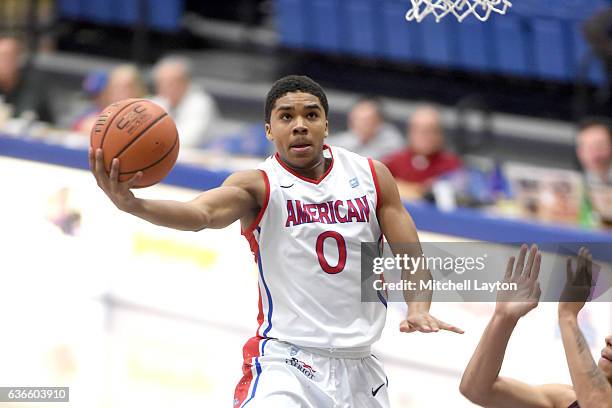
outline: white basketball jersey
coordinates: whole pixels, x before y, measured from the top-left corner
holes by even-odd
[[[264,338],[274,338],[301,346],[334,349],[368,347],[379,338],[386,319],[386,302],[382,296],[380,302],[361,302],[361,242],[378,242],[382,236],[376,213],[378,202],[377,180],[371,160],[341,148],[324,146],[324,154],[333,161],[320,181],[308,179],[295,173],[282,162],[278,154],[270,157],[258,167],[265,173],[268,197],[255,221],[244,233],[258,262],[260,299],[257,335]]]

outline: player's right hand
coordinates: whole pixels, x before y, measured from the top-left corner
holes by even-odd
[[[89,147],[89,165],[98,185],[116,206],[119,210],[130,212],[136,204],[137,200],[131,190],[142,176],[142,172],[138,172],[131,178],[127,181],[123,182],[119,182],[119,159],[115,158],[112,163],[111,167],[110,176],[106,171],[104,164],[103,154],[102,149],[95,150]]]
[[[526,314],[537,306],[541,293],[539,282],[539,275],[541,259],[541,254],[536,245],[532,245],[526,265],[525,260],[528,245],[522,244],[516,265],[514,265],[515,258],[511,257],[508,261],[504,277],[504,282],[517,284],[517,290],[499,290],[497,294],[497,300],[495,314],[510,318],[518,319]]]

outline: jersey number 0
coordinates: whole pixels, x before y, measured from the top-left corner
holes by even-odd
[[[325,231],[318,236],[316,243],[316,251],[319,263],[324,272],[331,274],[336,274],[342,271],[345,267],[347,256],[346,244],[342,235],[334,231]],[[338,249],[338,261],[336,266],[331,266],[325,258],[324,251],[324,243],[327,238],[335,239]]]

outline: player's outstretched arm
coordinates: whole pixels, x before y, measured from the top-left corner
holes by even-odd
[[[116,159],[112,163],[110,175],[106,175],[101,148],[94,152],[90,149],[89,156],[89,163],[98,185],[115,205],[118,209],[141,218],[154,224],[184,231],[197,231],[207,228],[223,228],[242,218],[256,212],[265,195],[265,185],[260,171],[254,170],[234,173],[226,179],[222,186],[202,193],[193,200],[186,202],[167,200],[148,200],[135,197],[131,190],[141,176],[140,172],[126,182],[118,182],[119,168],[120,162]]]
[[[515,258],[511,257],[508,261],[503,282],[514,282],[518,284],[518,291],[498,291],[495,311],[463,375],[460,386],[461,393],[475,404],[486,407],[498,408],[553,408],[557,406],[552,394],[568,392],[563,385],[533,386],[516,380],[499,376],[500,371],[509,339],[519,319],[537,306],[540,295],[540,290],[538,277],[540,268],[541,256],[536,246],[532,246],[526,263],[527,245],[522,245],[515,267]]]
[[[581,248],[578,255],[575,272],[572,267],[571,258],[567,260],[566,273],[567,279],[558,308],[560,330],[570,373],[577,399],[581,408],[612,408],[612,387],[601,370],[597,366],[592,356],[587,343],[578,325],[577,318],[578,314],[587,301],[592,285],[592,256],[586,248]]]
[[[381,229],[394,254],[405,255],[416,258],[420,257],[422,253],[418,236],[414,222],[401,201],[395,180],[386,166],[378,161],[373,161],[380,192],[380,201],[378,205],[377,214]],[[400,330],[404,332],[436,332],[440,330],[447,330],[463,334],[463,330],[442,321],[429,314],[429,310],[432,296],[431,290],[423,290],[419,291],[406,291],[405,296],[408,306],[408,317],[400,324]],[[426,281],[431,279],[431,274],[425,267],[417,271],[403,271],[402,280]]]

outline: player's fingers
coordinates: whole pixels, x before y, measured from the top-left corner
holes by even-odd
[[[586,248],[581,247],[578,254],[577,265],[574,277],[575,284],[582,285],[586,284]]]
[[[92,172],[94,172],[95,168],[95,162],[94,151],[92,147],[89,147],[88,152],[88,159],[89,167]]]
[[[513,276],[514,280],[518,280],[520,277],[522,273],[524,265],[526,253],[528,248],[526,244],[522,244],[520,249],[519,256],[516,263],[515,268],[514,274]]]
[[[432,327],[430,325],[426,319],[422,318],[417,321],[409,322],[412,327],[416,330],[420,332],[423,332],[428,333],[433,331]]]
[[[97,149],[95,153],[95,165],[96,171],[98,175],[107,173],[105,171],[104,158],[102,149]]]
[[[438,320],[438,324],[441,330],[451,331],[456,333],[463,334],[464,332],[463,330],[457,327],[442,321]]]
[[[400,332],[409,333],[416,331],[415,327],[407,322],[408,321],[402,321],[400,324]]]
[[[431,329],[432,332],[438,332],[440,329],[439,324],[437,319],[433,318],[429,318],[427,324]]]
[[[539,282],[534,286],[534,288],[530,294],[530,298],[534,301],[539,301],[541,294],[541,288]]]
[[[131,189],[132,188],[135,186],[142,177],[143,173],[140,171],[139,171],[127,181],[127,188]]]
[[[572,259],[568,257],[566,261],[566,284],[571,284],[573,280],[572,261]]]
[[[528,279],[529,278],[531,274],[531,270],[533,266],[534,262],[538,249],[536,245],[532,244],[531,248],[530,248],[528,257],[527,262],[522,275],[524,279]]]
[[[593,284],[592,275],[592,266],[593,262],[592,258],[592,255],[587,249],[586,254],[587,252],[586,261],[586,276],[588,286]]]
[[[514,266],[515,258],[514,256],[511,256],[508,260],[505,273],[504,275],[504,279],[505,281],[509,281],[512,275],[512,271]]]
[[[97,175],[98,174],[101,166],[102,156],[102,150],[100,149],[96,149],[94,153],[94,171]]]
[[[535,257],[531,271],[530,278],[531,282],[534,282],[538,280],[540,270],[541,260],[542,256],[540,251],[537,251],[537,253]]]
[[[114,187],[118,183],[119,173],[119,159],[115,157],[112,161],[111,165],[110,178],[112,184]]]

